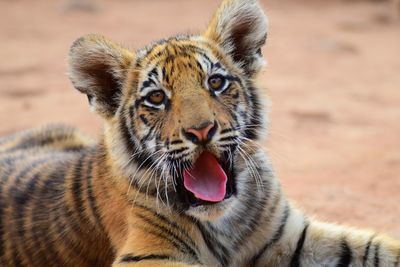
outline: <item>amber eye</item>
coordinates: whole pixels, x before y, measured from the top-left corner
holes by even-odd
[[[158,90],[156,91],[151,92],[146,96],[146,100],[152,104],[155,105],[162,105],[160,104],[164,103],[165,98],[165,94],[164,91],[160,90]]]
[[[208,83],[211,90],[212,89],[214,91],[220,91],[224,88],[226,81],[226,79],[221,75],[217,74],[212,76],[208,79]]]

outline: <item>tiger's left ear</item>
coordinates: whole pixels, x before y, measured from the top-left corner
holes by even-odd
[[[224,0],[211,21],[204,35],[218,44],[230,55],[234,61],[240,64],[246,73],[251,76],[259,72],[264,64],[261,52],[261,48],[265,43],[267,36],[267,18],[259,5],[257,0]]]

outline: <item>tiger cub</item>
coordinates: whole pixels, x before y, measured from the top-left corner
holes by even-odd
[[[72,266],[76,267],[181,266],[243,267],[288,266],[294,267],[333,266],[399,266],[400,242],[379,234],[314,221],[292,206],[283,193],[268,157],[258,145],[265,125],[263,109],[256,80],[263,64],[261,49],[267,37],[267,19],[256,0],[224,0],[204,33],[196,36],[177,36],[151,44],[143,49],[132,52],[101,36],[87,35],[73,42],[69,56],[69,76],[75,88],[86,95],[92,108],[104,119],[104,133],[98,142],[93,142],[74,129],[59,125],[35,129],[0,139],[0,266]]]

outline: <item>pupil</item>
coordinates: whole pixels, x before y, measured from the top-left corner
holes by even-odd
[[[220,84],[220,79],[218,78],[213,78],[215,79],[211,79],[213,80],[211,81],[213,86],[216,87],[218,87]]]

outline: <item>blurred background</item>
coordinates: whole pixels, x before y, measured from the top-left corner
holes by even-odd
[[[399,0],[378,1],[324,0],[267,0],[262,2],[270,21],[270,35],[263,52],[269,64],[260,78],[271,103],[269,135],[263,146],[270,154],[287,195],[308,213],[320,219],[357,226],[374,228],[400,237],[400,14]],[[101,120],[89,111],[86,98],[73,89],[66,75],[66,59],[70,45],[79,36],[89,33],[100,33],[133,49],[139,48],[151,41],[179,33],[198,33],[205,29],[208,21],[220,2],[215,0],[34,0],[0,0],[0,134],[4,135],[19,130],[53,122],[62,122],[77,126],[95,137],[101,132]]]

